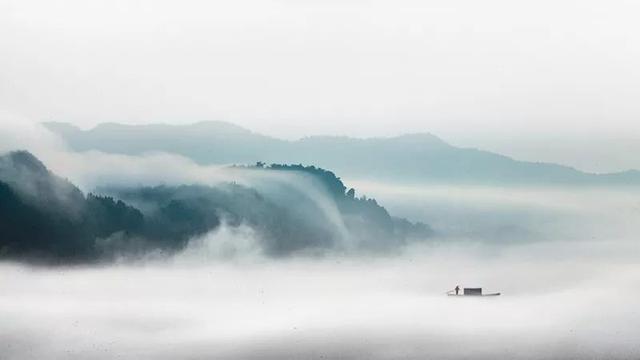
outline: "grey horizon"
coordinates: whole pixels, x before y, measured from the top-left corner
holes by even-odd
[[[72,150],[79,151],[95,150],[110,153],[133,155],[156,151],[177,154],[188,158],[201,165],[250,164],[258,162],[273,163],[298,163],[328,168],[346,177],[360,178],[369,177],[385,181],[408,183],[432,183],[490,185],[597,185],[640,185],[640,171],[632,169],[626,171],[600,174],[581,171],[569,166],[545,162],[520,161],[504,155],[474,148],[456,147],[430,133],[417,133],[385,138],[355,138],[343,136],[314,136],[293,140],[285,140],[260,134],[231,123],[220,121],[204,121],[186,125],[151,124],[145,125],[128,125],[116,123],[103,123],[85,131],[71,124],[62,122],[44,122],[45,127],[62,137]]]

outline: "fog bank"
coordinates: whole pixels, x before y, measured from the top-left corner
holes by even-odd
[[[394,211],[404,212],[417,220],[429,219],[441,226],[467,222],[467,232],[437,239],[390,255],[303,257],[274,260],[255,252],[254,233],[246,228],[220,230],[191,241],[189,247],[175,257],[149,257],[104,267],[35,268],[9,263],[0,264],[0,350],[6,359],[164,359],[185,358],[266,359],[339,358],[347,359],[502,358],[522,359],[591,358],[626,359],[639,357],[640,315],[635,302],[640,292],[634,285],[640,281],[638,264],[637,197],[635,193],[513,189],[468,189],[397,189],[397,194],[369,184],[367,189],[391,202]],[[519,222],[526,228],[536,228],[542,237],[499,241],[484,235],[491,233],[491,227],[477,227],[485,216],[495,224]],[[450,298],[444,294],[457,284],[469,287],[482,286],[485,292],[502,291],[502,296],[491,298]],[[566,214],[544,228],[545,221],[560,213]],[[443,209],[440,217],[434,216],[439,205]],[[450,207],[442,206],[448,193]],[[415,211],[421,203],[425,212]],[[537,212],[546,216],[527,216]],[[512,211],[513,217],[501,217]]]
[[[640,353],[636,340],[639,335],[640,315],[635,309],[635,299],[640,293],[630,285],[640,281],[640,272],[633,262],[616,260],[616,264],[596,256],[575,256],[570,259],[533,260],[529,253],[545,254],[554,250],[554,245],[536,249],[524,247],[508,254],[486,258],[474,252],[441,249],[402,258],[373,260],[335,259],[270,263],[252,262],[187,265],[180,263],[152,263],[101,268],[37,269],[8,264],[0,266],[2,277],[0,303],[0,349],[7,359],[74,358],[97,359],[245,358],[277,359],[318,358],[388,359],[397,358],[542,358],[629,358]],[[443,293],[461,281],[463,286],[484,286],[486,291],[503,291],[503,296],[495,298],[454,299]]]

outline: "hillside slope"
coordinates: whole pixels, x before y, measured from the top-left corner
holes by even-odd
[[[252,173],[256,184],[250,187],[231,182],[213,186],[195,185],[143,187],[137,186],[101,189],[101,195],[90,194],[86,196],[73,184],[52,173],[33,155],[23,150],[0,156],[0,258],[61,263],[107,261],[119,256],[136,256],[158,250],[171,253],[184,249],[192,240],[226,225],[233,229],[245,225],[254,231],[259,251],[268,256],[279,257],[303,253],[361,251],[365,252],[392,251],[411,241],[423,241],[433,234],[427,225],[393,217],[373,199],[357,198],[353,189],[347,190],[342,181],[331,172],[319,168],[284,165],[258,166],[241,169]],[[275,172],[282,173],[286,177],[270,176]]]

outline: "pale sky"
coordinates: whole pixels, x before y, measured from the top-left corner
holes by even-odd
[[[640,21],[640,3],[633,1],[554,0],[524,1],[503,0],[405,1],[274,1],[240,0],[228,1],[0,0],[0,109],[39,121],[59,120],[87,127],[106,121],[129,123],[189,123],[202,120],[226,120],[266,134],[289,138],[318,134],[380,136],[429,131],[448,139],[543,138],[548,135],[577,138],[640,139]]]

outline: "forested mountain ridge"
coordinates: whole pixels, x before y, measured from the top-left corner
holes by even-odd
[[[261,184],[270,181],[267,177],[254,187],[232,183],[212,185],[196,185],[106,188],[85,196],[76,186],[52,173],[36,158],[25,150],[0,155],[0,258],[61,263],[108,261],[119,255],[137,255],[156,250],[172,253],[183,249],[193,238],[207,233],[225,224],[231,227],[248,226],[256,231],[261,251],[268,256],[287,256],[299,253],[325,251],[375,251],[396,249],[409,241],[421,241],[433,234],[427,225],[394,218],[373,199],[357,198],[353,189],[347,191],[342,181],[331,172],[319,168],[296,165],[258,165],[244,168],[252,172],[285,172],[295,174],[291,181],[305,181],[298,178],[301,174],[320,184],[320,195],[306,191],[304,187],[292,187],[289,182],[276,180],[273,184]]]
[[[134,208],[112,198],[90,194],[85,197],[80,190],[71,183],[49,172],[39,160],[26,151],[19,151],[0,156],[0,234],[0,256],[6,258],[61,262],[71,262],[97,260],[100,255],[96,245],[96,239],[110,235],[118,231],[126,233],[139,231],[142,223],[142,214]]]

